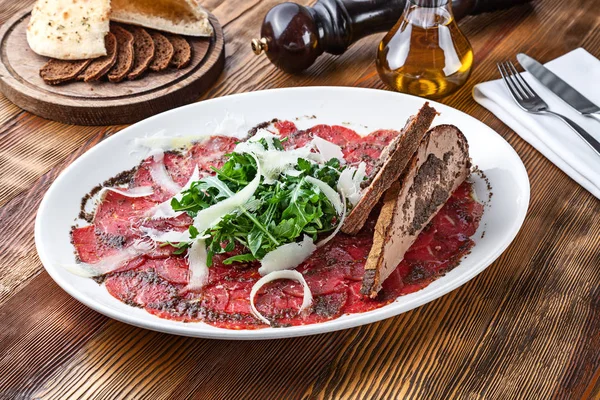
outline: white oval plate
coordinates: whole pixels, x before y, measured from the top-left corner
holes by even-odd
[[[424,102],[421,98],[380,90],[349,88],[307,87],[261,91],[229,96],[193,104],[163,113],[140,122],[105,140],[90,150],[65,169],[48,190],[39,208],[35,228],[35,241],[41,261],[52,278],[69,294],[91,308],[105,315],[129,324],[158,331],[195,337],[229,339],[260,339],[293,337],[339,330],[370,323],[397,315],[429,302],[460,286],[481,272],[501,254],[515,237],[523,222],[528,207],[530,191],[527,173],[519,157],[510,145],[494,131],[479,121],[459,111],[435,102],[429,102],[442,114],[435,119],[434,124],[451,123],[459,127],[468,139],[472,160],[488,177],[493,189],[493,196],[485,211],[478,231],[473,238],[476,244],[471,253],[462,259],[457,267],[422,290],[399,298],[394,302],[379,309],[359,314],[345,315],[337,319],[317,324],[284,328],[268,328],[256,330],[230,330],[218,328],[202,323],[184,323],[162,319],[118,301],[94,281],[71,274],[59,265],[74,262],[74,249],[70,242],[69,233],[78,213],[81,198],[95,186],[120,172],[136,166],[145,155],[131,153],[131,139],[156,132],[162,129],[171,134],[196,135],[205,132],[228,115],[244,116],[246,129],[273,118],[296,120],[299,127],[308,127],[319,123],[334,124],[352,123],[351,127],[364,134],[380,128],[401,129],[409,116],[417,112]],[[481,200],[488,198],[485,181],[473,174],[476,190]]]

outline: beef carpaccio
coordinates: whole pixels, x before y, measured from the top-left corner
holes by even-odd
[[[298,313],[303,297],[303,288],[298,282],[287,280],[274,281],[263,287],[254,299],[258,311],[271,321],[271,326],[291,326],[322,322],[346,314],[363,312],[384,306],[402,295],[417,291],[454,267],[474,244],[470,238],[477,230],[484,207],[473,198],[471,184],[467,181],[460,186],[420,235],[391,276],[386,280],[377,298],[371,299],[360,293],[365,263],[373,242],[373,231],[377,217],[375,211],[358,235],[350,236],[340,233],[313,254],[295,270],[302,273],[313,295],[312,307],[302,313]],[[186,290],[189,275],[187,258],[170,245],[162,245],[129,260],[117,270],[97,278],[97,282],[103,282],[111,295],[129,305],[143,308],[148,312],[162,318],[187,322],[201,321],[218,327],[232,329],[254,329],[268,327],[253,315],[250,304],[251,287],[262,277],[258,274],[259,262],[234,263],[226,266],[222,261],[233,254],[243,252],[240,245],[231,253],[214,255],[207,283],[199,292]],[[173,189],[154,181],[151,171],[157,160],[149,156],[134,170],[119,179],[131,188],[152,186],[154,194],[144,197],[128,197],[115,192],[107,192],[95,211],[89,225],[73,228],[71,235],[78,259],[85,263],[95,263],[117,253],[143,237],[142,227],[185,231],[193,221],[186,213],[174,218],[151,220],[145,218],[145,211],[172,197]],[[301,147],[316,135],[341,147],[345,159],[350,165],[363,161],[367,164],[367,175],[372,172],[384,148],[399,132],[391,130],[379,130],[363,137],[347,127],[320,125],[301,131],[291,121],[278,121],[273,124],[282,139],[285,148]],[[220,167],[240,139],[214,135],[184,152],[165,152],[162,162],[172,181],[181,186],[186,184],[197,164],[201,174],[211,174],[211,167]]]

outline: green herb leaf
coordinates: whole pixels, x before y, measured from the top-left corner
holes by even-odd
[[[245,254],[244,254],[233,256],[228,258],[223,261],[223,264],[228,265],[229,265],[235,262],[248,262],[255,261],[256,259],[252,254],[248,253]]]

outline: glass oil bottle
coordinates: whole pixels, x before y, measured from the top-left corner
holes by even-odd
[[[473,52],[470,43],[458,27],[453,15],[450,0],[407,0],[403,15],[393,28],[384,38],[379,45],[376,63],[378,72],[382,80],[394,90],[433,99],[441,98],[452,93],[464,84],[469,77],[473,61]]]

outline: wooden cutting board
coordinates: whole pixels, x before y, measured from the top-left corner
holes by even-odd
[[[40,69],[49,59],[38,55],[29,48],[26,38],[26,30],[30,16],[30,11],[24,11],[16,15],[5,23],[0,30],[0,91],[11,101],[19,107],[45,118],[65,123],[83,125],[106,125],[129,124],[167,110],[196,101],[217,79],[224,67],[224,41],[222,29],[215,16],[209,13],[209,18],[214,30],[213,38],[198,38],[186,37],[193,48],[193,59],[187,67],[179,70],[170,68],[159,73],[151,72],[136,80],[117,83],[102,81],[89,83],[81,82],[73,82],[55,86],[46,85],[39,75]]]

